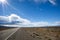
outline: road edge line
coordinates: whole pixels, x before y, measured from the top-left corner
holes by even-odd
[[[6,40],[10,37],[16,32],[17,32],[17,30],[21,29],[19,28],[14,32],[12,33],[7,37],[4,39]]]

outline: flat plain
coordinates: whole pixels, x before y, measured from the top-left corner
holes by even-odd
[[[8,29],[10,30],[5,32],[6,35],[5,36],[8,34],[9,36],[12,32],[17,31],[15,33],[6,39],[6,36],[5,39],[8,40],[60,40],[60,27],[58,26],[52,27],[54,26],[49,26],[51,27],[20,27],[17,29],[18,28],[12,29]],[[1,38],[5,37],[3,36],[5,35],[1,36]],[[8,32],[8,33],[7,34],[7,32]],[[10,33],[9,34],[9,32],[10,32]],[[3,40],[3,39],[2,38],[2,40]]]

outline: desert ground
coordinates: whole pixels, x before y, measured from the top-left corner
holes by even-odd
[[[5,32],[6,35],[5,35],[6,37],[3,39],[3,37],[4,35],[2,34],[3,36],[0,36],[1,37],[1,40],[60,40],[60,27],[57,27],[57,26],[56,27],[25,27],[25,28],[24,27],[19,28],[18,29],[16,28],[16,29],[11,29],[11,30],[9,29],[10,30]],[[8,37],[12,32],[16,31],[15,33],[10,36],[10,37]],[[5,38],[8,37],[7,39]],[[8,36],[6,36],[8,34]],[[13,30],[13,31],[12,31]],[[7,33],[8,32],[8,33]],[[10,32],[10,33],[9,32]]]
[[[48,27],[44,28],[46,27],[34,28],[35,27],[31,28],[23,28],[23,30],[29,33],[32,33],[29,35],[33,38],[36,38],[36,40],[60,40],[60,27]]]

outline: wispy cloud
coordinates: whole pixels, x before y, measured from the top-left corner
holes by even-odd
[[[32,2],[39,3],[40,4],[48,2],[52,4],[52,5],[56,5],[56,0],[28,0],[27,1]],[[18,0],[21,2],[23,2],[27,0]]]
[[[47,26],[48,24],[48,22],[45,22],[42,21],[38,22],[33,22],[32,25],[37,26]]]
[[[49,22],[40,21],[38,22],[32,22],[29,20],[21,17],[15,14],[11,14],[10,16],[0,16],[0,25],[1,23],[4,24],[5,22],[5,26],[12,26],[25,27],[35,27],[39,26],[37,27],[44,26],[53,26],[60,25],[60,22],[55,22],[50,24]],[[6,25],[6,23],[7,23],[7,24]]]
[[[55,26],[56,25],[60,26],[60,21],[56,21],[58,22],[55,22]]]
[[[39,3],[44,3],[49,2],[53,5],[56,5],[56,0],[34,0],[34,2]]]
[[[56,0],[49,0],[50,3],[54,5],[56,5]]]

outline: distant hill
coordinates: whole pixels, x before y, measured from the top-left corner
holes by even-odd
[[[6,26],[1,26],[0,24],[0,28],[4,27],[3,28]]]
[[[0,28],[15,28],[13,27],[9,27],[0,25]]]

